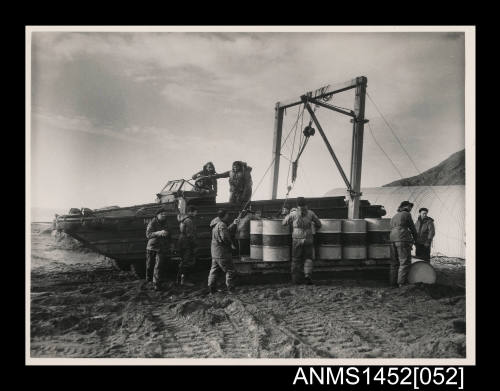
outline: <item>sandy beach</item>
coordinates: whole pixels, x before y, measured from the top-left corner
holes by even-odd
[[[315,286],[293,286],[288,283],[241,285],[236,294],[229,295],[223,292],[210,296],[207,292],[204,280],[189,288],[178,287],[169,281],[164,292],[156,292],[131,272],[117,271],[109,259],[88,250],[71,238],[53,235],[48,224],[33,224],[31,242],[31,357],[116,357],[215,358],[315,358],[319,357],[342,358],[378,357],[391,358],[458,358],[465,357],[465,260],[441,257],[431,259],[439,277],[436,285],[412,285],[401,289],[389,287],[386,280],[351,277],[322,281],[319,275]]]

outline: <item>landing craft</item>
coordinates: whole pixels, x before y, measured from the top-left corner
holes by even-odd
[[[393,283],[394,271],[391,267],[387,229],[376,228],[387,226],[382,218],[387,213],[382,205],[371,205],[369,201],[360,199],[360,186],[363,138],[364,114],[364,104],[367,82],[366,77],[359,77],[345,83],[325,87],[309,92],[297,99],[276,103],[272,169],[272,184],[271,199],[251,201],[251,209],[261,212],[264,225],[278,217],[283,207],[294,207],[296,199],[288,197],[296,177],[299,159],[310,137],[315,134],[315,125],[347,187],[347,197],[307,197],[307,204],[325,223],[326,227],[339,227],[338,229],[318,231],[315,236],[316,249],[315,274],[345,270],[391,270],[390,277]],[[171,263],[178,261],[176,244],[179,233],[178,214],[185,214],[187,207],[193,205],[198,207],[197,224],[198,239],[197,268],[209,271],[211,234],[209,224],[216,215],[217,209],[227,209],[234,218],[242,211],[242,206],[229,203],[216,203],[216,194],[201,190],[188,179],[170,180],[157,195],[156,202],[126,207],[110,207],[91,210],[87,208],[80,209],[72,208],[67,215],[57,216],[54,222],[56,230],[62,231],[81,242],[89,248],[113,260],[121,270],[132,270],[140,277],[144,276],[146,247],[147,241],[145,234],[146,226],[161,208],[168,210],[167,222],[171,232]],[[276,199],[282,141],[282,130],[284,109],[298,105],[302,108],[302,114],[307,110],[311,119],[308,125],[301,129],[304,135],[295,160],[291,162],[292,174],[292,186],[288,187],[286,198]],[[345,174],[314,112],[319,106],[350,117],[353,124],[353,138],[350,180]],[[291,235],[285,235],[282,246],[280,259],[271,259],[265,256],[259,259],[233,254],[236,271],[243,274],[289,273],[290,267]],[[356,89],[354,110],[349,110],[327,103],[336,94],[351,89]],[[373,233],[366,227],[375,226]]]

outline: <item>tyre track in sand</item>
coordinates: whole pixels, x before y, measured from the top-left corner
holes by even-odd
[[[201,307],[185,315],[179,315],[178,311],[157,307],[153,313],[159,327],[163,329],[162,352],[163,357],[208,358],[224,357],[237,358],[243,358],[256,357],[258,349],[253,341],[255,340],[252,330],[256,327],[235,304],[232,300],[226,300],[225,305],[212,299],[204,300],[195,299],[189,302]],[[213,308],[219,309],[214,316]]]
[[[292,293],[281,298],[272,295],[270,300],[258,300],[250,296],[245,298],[247,305],[251,304],[267,315],[269,327],[278,329],[291,338],[297,339],[301,343],[294,342],[299,347],[309,349],[313,354],[306,357],[378,357],[384,352],[390,354],[399,350],[400,342],[390,330],[398,330],[394,318],[388,314],[376,320],[367,316],[361,316],[364,306],[371,307],[377,306],[376,299],[362,296],[355,298],[346,297],[341,292],[337,297],[330,295],[323,297],[315,293],[305,294],[303,287],[292,288],[286,290]],[[360,304],[363,300],[367,300],[364,304]]]
[[[258,304],[252,302],[246,297],[242,297],[232,299],[239,305],[241,311],[245,313],[248,318],[255,324],[255,328],[254,345],[257,350],[257,355],[253,357],[277,357],[296,358],[309,357],[313,358],[330,357],[328,353],[323,350],[321,346],[317,346],[313,344],[301,333],[292,327],[289,322],[279,320],[280,316],[264,308],[259,308]]]
[[[220,355],[221,351],[217,340],[212,333],[203,332],[197,325],[180,317],[172,309],[156,308],[152,312],[153,317],[158,329],[162,330],[160,339],[158,341],[161,347],[161,357],[170,358],[201,358],[216,357]]]

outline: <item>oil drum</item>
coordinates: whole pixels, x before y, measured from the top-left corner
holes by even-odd
[[[359,260],[366,259],[367,255],[367,222],[363,219],[347,219],[342,221],[342,258],[348,260]]]
[[[282,219],[269,219],[263,220],[262,233],[262,252],[263,256],[262,258],[264,262],[290,261],[291,255],[291,241],[292,243],[290,228],[289,226],[282,226]]]
[[[316,232],[315,239],[317,259],[324,260],[338,260],[342,259],[342,247],[341,243],[342,227],[342,219],[320,219],[322,226]]]
[[[262,245],[262,238],[263,220],[250,220],[250,259],[262,260],[262,252],[263,254]]]
[[[408,282],[411,284],[419,283],[432,284],[436,283],[436,272],[434,268],[428,262],[422,261],[417,261],[412,263],[409,271],[408,278]]]
[[[390,259],[391,255],[391,245],[389,237],[391,229],[390,224],[390,218],[366,218],[367,226],[367,232],[368,254],[368,259]]]

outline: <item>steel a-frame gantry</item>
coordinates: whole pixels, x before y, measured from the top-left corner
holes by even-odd
[[[359,219],[362,159],[364,124],[369,121],[364,119],[365,111],[365,103],[367,79],[364,75],[344,83],[331,85],[317,90],[308,92],[304,94],[298,99],[293,99],[282,102],[277,102],[275,108],[275,121],[273,143],[273,151],[274,167],[272,175],[272,187],[271,198],[276,200],[279,172],[283,119],[284,112],[286,108],[292,107],[303,103],[311,117],[324,141],[347,187],[348,197],[348,219]],[[311,106],[311,104],[323,107],[351,117],[353,128],[351,163],[350,178],[349,181],[329,142]],[[354,110],[348,111],[342,109],[324,102],[325,98],[331,97],[332,95],[355,88],[355,95]]]

